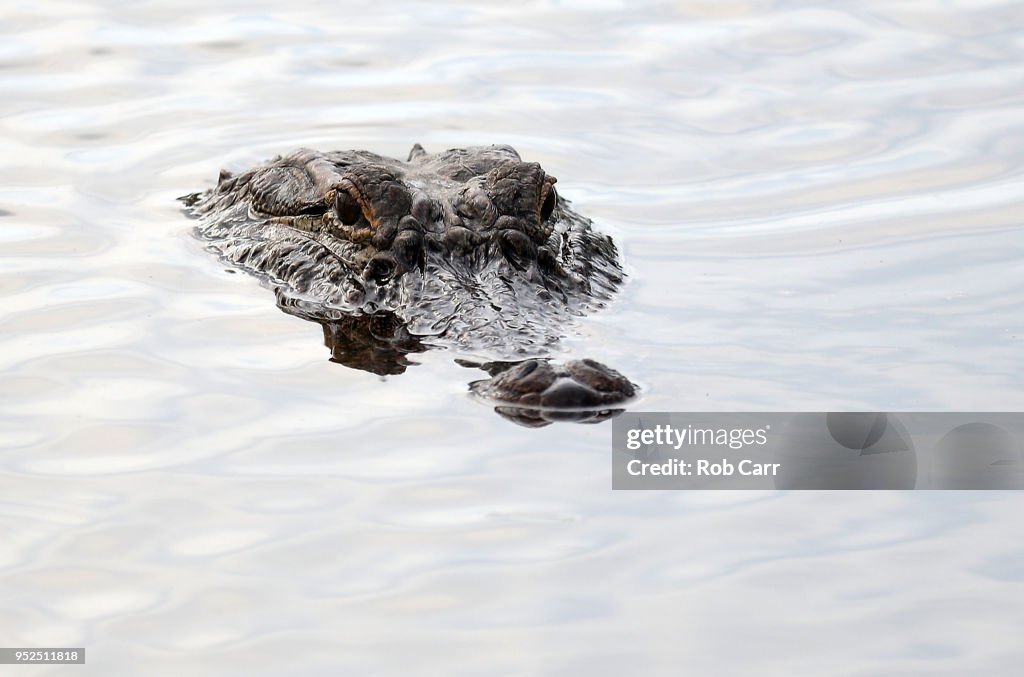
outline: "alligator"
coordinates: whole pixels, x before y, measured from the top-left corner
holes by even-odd
[[[406,356],[439,345],[465,355],[486,356],[493,361],[458,360],[460,364],[482,368],[491,376],[469,384],[474,395],[496,402],[498,413],[524,425],[539,426],[555,420],[598,421],[622,411],[615,407],[635,396],[636,386],[616,370],[588,358],[557,365],[546,354],[578,317],[606,305],[624,281],[616,245],[554,190],[556,179],[506,145],[452,149],[431,155],[416,143],[405,162],[362,150],[323,152],[303,148],[236,175],[222,169],[216,187],[180,198],[197,223],[196,234],[226,262],[262,278],[276,293],[278,305],[287,312],[320,323],[334,362],[384,375],[402,373],[410,363]]]

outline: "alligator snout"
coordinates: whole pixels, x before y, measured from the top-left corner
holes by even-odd
[[[628,378],[610,367],[591,359],[575,360],[562,364],[543,359],[531,359],[511,366],[490,364],[490,370],[497,373],[489,379],[470,383],[472,393],[501,403],[495,410],[504,417],[529,427],[539,427],[557,420],[567,420],[597,422],[622,411],[616,408],[636,396],[637,388]]]
[[[559,409],[589,409],[619,404],[635,396],[637,387],[623,375],[610,367],[591,359],[574,360],[561,365],[548,360],[532,359],[517,364],[487,380],[474,382],[471,386],[473,392],[495,400],[520,406]]]

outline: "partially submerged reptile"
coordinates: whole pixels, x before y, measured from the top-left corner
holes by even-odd
[[[600,420],[618,411],[611,408],[634,396],[636,386],[616,371],[591,359],[555,364],[545,357],[550,346],[565,334],[575,317],[603,306],[622,283],[623,272],[612,239],[593,230],[591,221],[575,212],[553,187],[556,180],[535,163],[527,163],[509,146],[463,148],[430,155],[417,144],[405,162],[364,151],[320,152],[304,148],[237,175],[222,170],[216,188],[182,197],[190,214],[199,220],[198,233],[224,260],[262,277],[275,288],[281,308],[321,324],[334,361],[377,373],[402,373],[408,363],[404,355],[437,345],[499,361],[476,364],[492,376],[470,384],[476,394],[499,402],[498,412],[529,426],[559,419]]]

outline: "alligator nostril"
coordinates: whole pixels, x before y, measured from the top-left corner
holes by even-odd
[[[635,387],[627,378],[617,371],[593,359],[586,358],[578,361],[571,361],[565,364],[565,369],[577,383],[581,383],[600,393],[613,393],[625,398],[632,397],[635,393]]]
[[[494,392],[498,398],[508,401],[521,401],[524,396],[530,394],[538,395],[543,392],[553,384],[556,378],[554,370],[544,361],[532,359],[517,365],[497,375],[490,380]]]
[[[535,359],[531,359],[516,366],[514,374],[516,378],[523,378],[534,372],[541,364]]]
[[[387,253],[379,253],[372,258],[366,265],[363,272],[364,279],[371,279],[380,284],[385,283],[395,276],[398,269],[398,265],[394,257]]]

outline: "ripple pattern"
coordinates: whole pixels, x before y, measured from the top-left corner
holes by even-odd
[[[433,3],[107,2],[45,0],[0,8],[0,631],[6,646],[87,646],[86,675],[443,675],[802,674],[1016,674],[1024,660],[1019,635],[1021,497],[1013,494],[611,494],[607,426],[514,428],[466,397],[467,371],[433,350],[401,376],[384,378],[331,365],[318,327],[276,311],[270,294],[247,276],[229,274],[193,237],[173,198],[211,184],[221,167],[237,170],[294,147],[358,148],[402,157],[416,141],[433,150],[468,144],[509,143],[559,177],[559,190],[623,244],[631,280],[621,298],[563,346],[612,364],[643,384],[646,410],[1017,410],[1023,407],[1024,5],[1010,1],[812,3],[783,1]],[[65,674],[59,666],[34,666],[25,675]]]

